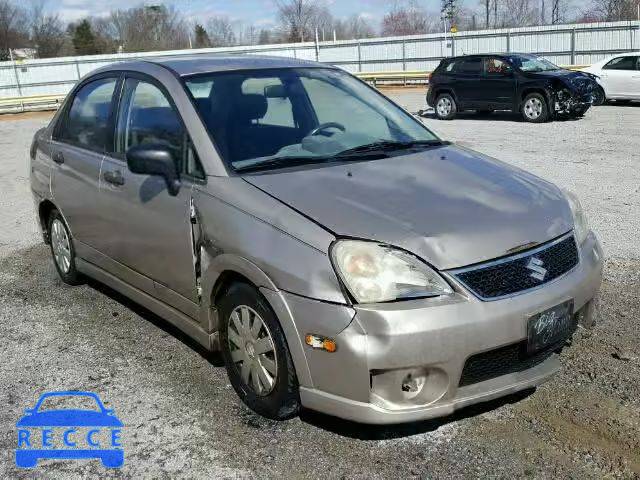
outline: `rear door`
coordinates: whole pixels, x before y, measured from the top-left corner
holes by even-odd
[[[113,132],[113,106],[119,80],[118,76],[109,75],[87,81],[77,89],[66,105],[53,132],[51,146],[51,158],[57,165],[52,174],[51,187],[54,202],[61,211],[67,222],[74,238],[79,255],[84,257],[83,245],[96,246],[98,242],[96,223],[100,221],[96,200],[97,200],[100,169],[105,150],[111,141]]]
[[[163,87],[147,76],[132,74],[126,76],[117,115],[114,153],[105,156],[100,180],[101,228],[99,232],[99,250],[109,258],[107,269],[134,286],[151,294],[189,315],[196,316],[197,289],[195,274],[190,214],[191,191],[193,184],[205,182],[201,167],[192,169],[193,165],[200,165],[178,112]],[[131,174],[126,164],[125,153],[131,146],[161,144],[169,147],[175,159],[177,171],[181,173],[182,186],[177,196],[169,196],[164,179],[158,176]],[[191,166],[191,171],[187,175],[187,166]]]
[[[471,57],[456,61],[454,68],[455,79],[454,88],[459,108],[466,108],[470,109],[483,107],[483,103],[482,98],[486,96],[483,92],[482,75],[483,77],[483,57]]]
[[[603,85],[608,97],[629,99],[640,97],[640,72],[638,69],[638,56],[621,56],[613,59],[603,66],[600,76],[600,80]]]
[[[491,109],[509,109],[513,108],[515,95],[516,85],[515,79],[512,68],[508,62],[500,57],[490,56],[484,58],[484,69],[483,78],[480,84],[479,95],[481,101],[486,108]]]

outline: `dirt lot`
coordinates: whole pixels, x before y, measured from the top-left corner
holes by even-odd
[[[238,402],[217,359],[204,353],[166,323],[96,283],[73,289],[62,284],[56,275],[47,248],[39,242],[29,191],[27,153],[32,133],[47,121],[41,116],[4,118],[0,125],[0,401],[0,477],[68,476],[310,478],[404,478],[414,476],[429,478],[640,478],[640,250],[637,238],[640,227],[640,140],[637,135],[640,107],[603,106],[589,112],[583,120],[528,126],[503,113],[481,118],[471,114],[447,123],[427,117],[424,122],[443,136],[529,170],[579,194],[592,224],[601,239],[607,254],[600,323],[594,331],[579,330],[572,347],[561,356],[565,369],[548,383],[531,392],[459,412],[455,417],[398,427],[366,427],[307,412],[298,418],[281,424],[255,416]],[[17,443],[16,421],[46,390],[88,390],[98,393],[123,422],[124,467],[106,471],[98,461],[41,461],[35,470],[21,472],[12,461]],[[392,93],[411,112],[423,108],[422,93]]]

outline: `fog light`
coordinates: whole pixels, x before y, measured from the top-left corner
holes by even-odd
[[[412,398],[420,394],[426,382],[427,375],[416,375],[409,373],[402,381],[401,386],[402,392],[404,392],[406,398]]]

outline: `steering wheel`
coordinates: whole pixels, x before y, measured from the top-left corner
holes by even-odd
[[[346,128],[341,124],[337,122],[327,122],[321,124],[311,131],[308,136],[313,136],[319,134],[320,134],[325,130],[330,128],[334,128],[340,130],[341,132],[345,132]]]

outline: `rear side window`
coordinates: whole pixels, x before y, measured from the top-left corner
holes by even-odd
[[[621,70],[636,70],[636,68],[638,57],[632,56],[627,56],[623,57],[620,57],[613,59],[606,64],[602,69]]]
[[[465,59],[456,63],[455,70],[456,73],[469,74],[481,74],[483,69],[483,59],[480,57],[474,57]]]
[[[104,78],[86,84],[75,94],[70,107],[63,118],[61,126],[56,135],[57,140],[79,145],[100,152],[105,151],[110,135],[110,120],[113,96],[117,82],[117,78]]]

